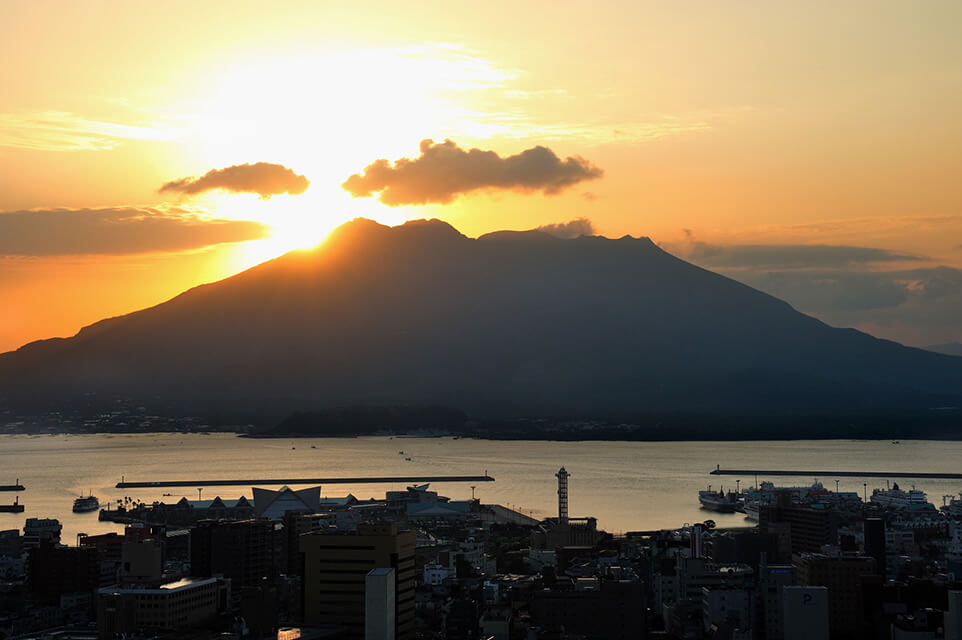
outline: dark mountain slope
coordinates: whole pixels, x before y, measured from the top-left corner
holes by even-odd
[[[443,404],[481,415],[573,414],[588,415],[640,412],[768,411],[773,409],[914,408],[962,404],[962,360],[879,340],[856,331],[831,328],[774,298],[670,256],[647,239],[586,237],[561,241],[539,233],[495,234],[471,240],[441,221],[419,221],[392,228],[359,219],[340,227],[316,250],[291,253],[220,282],[198,287],[156,307],[91,325],[71,339],[37,342],[0,357],[0,393],[16,406],[50,406],[90,392],[128,396],[164,409],[236,416],[279,415],[295,410],[364,404],[403,406]]]

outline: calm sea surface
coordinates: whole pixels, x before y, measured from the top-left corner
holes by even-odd
[[[26,517],[55,517],[64,524],[62,542],[74,545],[78,531],[91,534],[121,529],[113,524],[97,521],[97,513],[73,514],[72,499],[91,490],[104,503],[128,496],[141,501],[197,499],[197,489],[168,488],[119,490],[113,486],[124,476],[128,481],[290,477],[491,474],[497,481],[477,484],[476,495],[483,502],[510,505],[538,518],[556,514],[556,472],[563,464],[571,474],[569,486],[571,516],[596,516],[600,527],[614,532],[675,527],[712,518],[722,527],[745,524],[742,514],[722,515],[700,509],[696,492],[709,484],[735,488],[736,477],[707,475],[717,465],[733,468],[756,468],[926,472],[962,472],[962,442],[904,441],[898,445],[885,441],[695,442],[585,442],[497,441],[443,438],[389,438],[247,439],[228,434],[138,434],[134,435],[0,435],[0,484],[13,483],[18,477],[28,490],[17,493],[0,492],[0,502],[10,503],[16,495],[27,508],[23,514],[0,513],[0,529],[22,528]],[[401,485],[324,485],[322,496],[383,497],[386,490],[405,488]],[[962,492],[962,480],[905,480],[901,486],[918,485],[938,507],[944,495]],[[884,478],[840,478],[840,490],[859,491],[885,485]],[[251,496],[250,487],[204,487],[203,498]],[[433,484],[432,488],[456,500],[471,497],[468,483]],[[780,485],[810,484],[815,478],[766,478]],[[818,477],[827,488],[835,490],[835,477]],[[743,487],[756,481],[752,476],[739,479]]]

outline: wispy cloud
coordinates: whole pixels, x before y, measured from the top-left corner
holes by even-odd
[[[120,255],[197,249],[217,244],[241,242],[266,238],[269,234],[269,227],[255,222],[218,219],[184,208],[119,207],[94,209],[55,209],[0,212],[0,256]]]
[[[177,130],[167,125],[154,122],[129,124],[89,119],[70,112],[53,110],[34,113],[0,113],[0,146],[24,149],[51,151],[110,150],[128,140],[170,141],[177,138]]]

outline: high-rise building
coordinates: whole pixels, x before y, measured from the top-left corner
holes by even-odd
[[[862,637],[863,576],[875,575],[876,568],[874,559],[866,556],[844,556],[832,557],[821,554],[803,553],[794,557],[793,562],[797,570],[797,581],[800,586],[825,586],[828,590],[828,605],[831,635],[833,639],[853,640]]]
[[[38,546],[42,543],[50,543],[54,545],[60,544],[62,526],[58,519],[34,518],[29,518],[25,521],[23,540],[23,548],[25,551]]]
[[[884,579],[886,574],[886,532],[885,521],[880,518],[867,518],[863,521],[864,543],[864,550],[866,555],[875,559],[878,572],[880,576]]]
[[[44,543],[29,550],[27,574],[27,587],[41,601],[50,603],[59,602],[59,598],[65,594],[80,592],[92,594],[99,585],[100,572],[98,555],[96,549],[76,547],[56,547],[48,543]]]
[[[264,579],[273,580],[275,568],[274,547],[274,522],[262,518],[242,521],[201,521],[191,532],[191,575],[198,577],[209,577],[219,574],[230,579],[235,590],[243,586],[260,585]]]
[[[561,524],[567,523],[568,519],[568,478],[571,474],[567,472],[563,466],[556,474],[558,481],[558,509],[559,513],[558,518]]]
[[[784,587],[795,585],[795,568],[791,565],[767,565],[767,554],[763,554],[759,566],[757,590],[759,608],[756,629],[756,638],[767,640],[779,640],[782,636],[782,631],[784,627],[783,612],[783,592]]]
[[[399,531],[394,523],[372,525],[360,524],[355,532],[318,532],[303,534],[300,539],[300,549],[304,553],[303,612],[305,623],[309,625],[331,624],[342,625],[347,629],[349,638],[361,640],[365,637],[365,626],[367,577],[372,569],[393,569],[395,577],[395,637],[399,640],[414,639],[415,535],[413,531]]]
[[[777,504],[762,507],[759,511],[759,530],[764,533],[779,533],[778,524],[789,524],[791,550],[793,553],[812,552],[820,552],[822,545],[834,545],[838,543],[838,528],[839,516],[837,512],[822,505],[798,505],[787,502],[781,494]]]

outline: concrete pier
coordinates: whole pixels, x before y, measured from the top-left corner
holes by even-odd
[[[347,484],[392,483],[417,483],[470,482],[493,482],[494,478],[486,474],[478,476],[397,476],[375,477],[279,478],[232,479],[214,480],[142,481],[122,481],[116,484],[116,488],[189,487],[220,486],[288,485]]]
[[[833,477],[864,477],[926,479],[962,479],[962,473],[914,472],[882,471],[848,471],[826,470],[782,470],[760,469],[724,469],[718,467],[711,471],[710,475],[755,476],[801,476],[826,478]]]

